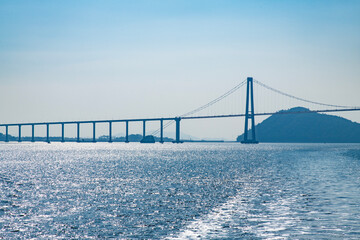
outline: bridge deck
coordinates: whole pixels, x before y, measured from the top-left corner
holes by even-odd
[[[233,114],[231,115],[210,115],[200,116],[178,117],[154,118],[143,118],[129,119],[107,120],[100,120],[78,121],[68,121],[60,122],[62,121],[52,122],[37,122],[29,123],[31,122],[23,123],[18,123],[0,124],[0,126],[13,126],[24,125],[22,126],[29,125],[45,125],[50,124],[48,125],[67,124],[79,124],[77,123],[83,124],[98,123],[131,122],[155,121],[174,121],[179,118],[182,119],[201,119],[220,118],[243,117],[246,115],[244,114]],[[336,109],[314,110],[305,111],[289,112],[273,112],[259,113],[255,113],[254,116],[264,116],[278,114],[295,114],[318,113],[335,112],[356,111],[360,111],[360,108],[350,108],[348,109]]]

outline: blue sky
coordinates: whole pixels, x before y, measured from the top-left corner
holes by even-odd
[[[1,122],[76,120],[180,115],[209,101],[236,85],[248,76],[252,76],[262,82],[291,94],[317,101],[343,105],[360,105],[360,1],[167,1],[4,1],[0,2],[0,95]],[[225,122],[211,121],[184,124],[184,131],[202,137],[224,137],[232,139],[243,129],[242,120],[234,119]],[[360,123],[360,113],[348,113],[341,115]]]

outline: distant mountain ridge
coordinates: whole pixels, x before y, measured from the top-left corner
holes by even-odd
[[[259,142],[288,142],[311,143],[360,143],[360,124],[341,117],[329,115],[310,112],[309,108],[297,107],[287,110],[283,110],[279,112],[307,112],[309,113],[297,114],[274,114],[256,126],[256,137]],[[239,135],[236,141],[240,141],[243,139],[243,135]]]

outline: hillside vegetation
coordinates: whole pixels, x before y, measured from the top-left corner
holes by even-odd
[[[259,142],[288,142],[311,143],[360,143],[360,124],[341,117],[324,114],[314,113],[309,112],[309,109],[299,107],[288,110],[284,110],[280,112],[297,112],[301,111],[309,113],[297,114],[275,114],[265,120],[256,126],[256,137]],[[237,139],[237,141],[241,141],[244,135],[240,135]]]

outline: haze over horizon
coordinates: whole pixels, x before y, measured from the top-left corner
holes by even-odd
[[[0,2],[0,123],[111,119],[179,116],[214,99],[250,76],[272,87],[302,98],[338,105],[360,105],[360,1],[204,1],[160,1],[156,0],[120,1],[17,1],[5,0]],[[223,119],[219,120],[195,120],[182,122],[182,132],[201,138],[215,138],[234,139],[243,132],[243,119]],[[360,112],[336,114],[360,123]],[[134,124],[132,133],[140,133],[141,125]],[[264,100],[257,100],[256,105],[265,108]],[[121,126],[117,126],[113,134],[124,132]],[[149,129],[156,129],[158,124],[149,124]],[[260,122],[264,118],[257,118],[256,123]],[[173,132],[172,128],[166,131]]]

